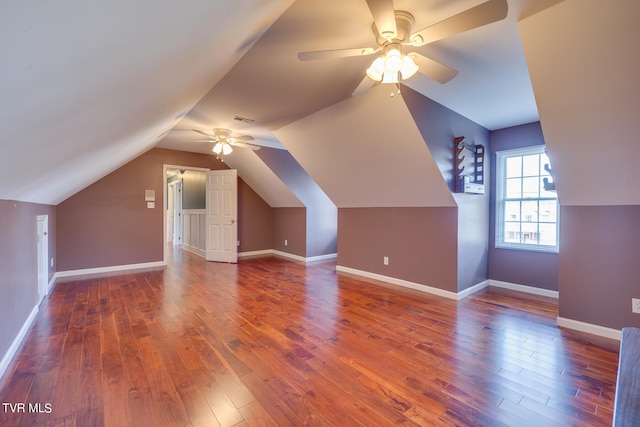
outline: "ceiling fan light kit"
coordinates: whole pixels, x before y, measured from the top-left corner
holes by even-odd
[[[390,43],[385,46],[383,55],[377,57],[366,71],[367,76],[373,80],[384,83],[398,83],[400,79],[405,80],[414,75],[419,69],[414,60],[410,55],[403,54],[401,47],[398,43]]]
[[[214,146],[212,150],[216,155],[226,155],[230,154],[233,150],[231,146],[225,142],[217,142]]]
[[[457,76],[456,70],[415,52],[403,53],[403,46],[418,47],[441,40],[447,37],[502,20],[507,16],[508,8],[507,0],[489,0],[416,32],[412,32],[415,21],[414,16],[406,11],[394,9],[393,0],[366,0],[370,12],[374,20],[372,28],[378,47],[352,48],[302,52],[298,53],[298,58],[303,61],[369,55],[382,50],[382,54],[374,60],[366,71],[366,76],[356,89],[352,95],[359,95],[368,91],[374,82],[398,84],[400,80],[407,80],[418,72],[442,84]]]
[[[255,145],[245,142],[239,142],[242,141],[253,141],[256,139],[249,135],[231,135],[231,130],[222,128],[214,128],[212,134],[196,129],[192,129],[193,131],[208,137],[206,142],[215,143],[211,151],[216,155],[218,159],[224,162],[224,156],[230,154],[234,151],[232,146],[251,149],[251,150],[256,151],[260,149],[260,146]]]

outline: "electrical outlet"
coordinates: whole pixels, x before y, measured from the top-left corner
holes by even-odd
[[[384,258],[383,256],[383,264],[385,265],[389,265],[389,257],[385,256]]]
[[[53,269],[54,265],[54,259],[55,258],[51,257],[50,264],[50,265]]]
[[[635,313],[640,314],[640,298],[632,298],[632,312]]]
[[[288,245],[288,241],[286,240],[284,240],[284,245],[287,246]]]
[[[240,246],[240,242],[238,239],[237,244],[238,248]]]

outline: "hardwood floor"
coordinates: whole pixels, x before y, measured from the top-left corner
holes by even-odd
[[[0,401],[6,403],[0,413],[0,425],[101,426],[394,426],[477,425],[504,426],[605,426],[611,424],[619,342],[592,337],[587,339],[556,327],[557,304],[556,300],[489,288],[458,302],[335,273],[335,263],[323,263],[307,266],[274,257],[240,261],[237,265],[209,263],[187,252],[177,251],[166,270],[58,283],[41,310],[21,350],[1,383]],[[24,411],[13,405],[25,403]]]

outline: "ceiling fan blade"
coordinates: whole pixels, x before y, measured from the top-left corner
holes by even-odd
[[[418,72],[442,84],[443,84],[454,78],[458,73],[458,71],[432,59],[426,57],[416,53],[410,53],[409,55],[414,61],[419,68]]]
[[[240,142],[231,142],[230,145],[243,148],[247,148],[253,150],[253,151],[257,151],[262,147],[256,145],[248,144]]]
[[[364,79],[362,80],[358,86],[354,91],[351,96],[358,96],[366,93],[373,87],[376,82],[367,76],[365,75]]]
[[[249,135],[233,135],[232,138],[233,140],[238,141],[251,141],[255,140],[255,138]]]
[[[394,5],[392,0],[367,0],[368,6],[378,31],[381,36],[387,40],[391,40],[397,37],[397,32]]]
[[[211,134],[206,133],[202,131],[196,129],[192,129],[192,131],[199,133],[206,136],[210,138],[215,138],[215,136]]]
[[[347,57],[369,55],[374,53],[380,50],[380,48],[373,48],[367,47],[365,48],[351,48],[343,49],[325,50],[315,51],[299,52],[298,57],[300,61],[318,60]]]
[[[508,8],[507,0],[490,0],[430,26],[414,33],[411,37],[411,45],[419,46],[435,42],[453,35],[457,34],[495,22],[502,20],[507,16]]]

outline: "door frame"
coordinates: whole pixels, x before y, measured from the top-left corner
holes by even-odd
[[[39,305],[48,293],[49,281],[49,252],[48,248],[49,244],[48,231],[48,215],[38,215],[37,218],[37,305]]]
[[[163,182],[162,186],[163,190],[163,204],[162,208],[163,212],[163,261],[166,265],[168,259],[168,255],[167,250],[168,246],[167,237],[167,199],[168,185],[166,181],[167,179],[167,171],[171,169],[189,170],[196,171],[207,172],[212,169],[192,166],[179,165],[167,164],[163,164],[163,177],[162,175]]]

